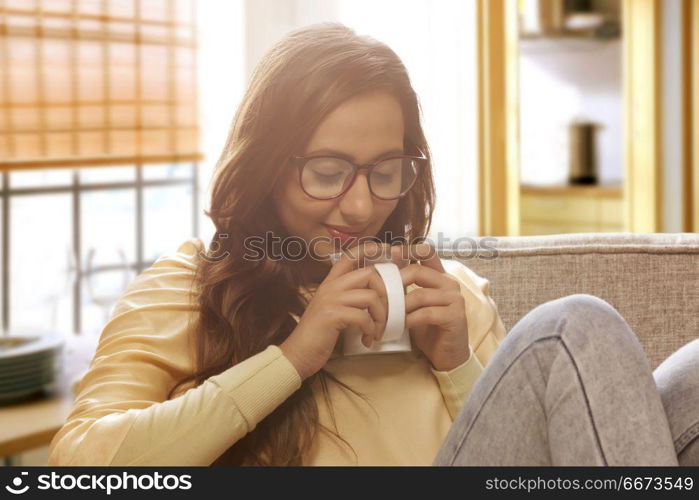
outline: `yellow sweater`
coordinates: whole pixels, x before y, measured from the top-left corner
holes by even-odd
[[[101,334],[95,357],[75,388],[76,400],[66,422],[50,443],[48,465],[209,465],[224,451],[251,430],[302,385],[298,373],[276,344],[212,377],[197,387],[185,386],[168,401],[167,392],[181,378],[193,371],[192,330],[199,308],[190,291],[198,254],[205,249],[200,239],[186,240],[175,253],[163,256],[133,280],[121,296]],[[369,397],[372,408],[363,400],[330,383],[329,388],[339,432],[352,446],[358,455],[357,461],[347,446],[325,432],[319,432],[311,450],[302,462],[306,465],[427,465],[431,464],[451,424],[481,372],[506,333],[488,289],[489,282],[456,260],[442,259],[446,271],[459,279],[465,300],[471,350],[470,360],[448,372],[436,371],[415,346],[412,352],[345,357],[334,353],[325,368],[343,382]],[[332,421],[319,391],[316,396],[322,424],[332,429]]]

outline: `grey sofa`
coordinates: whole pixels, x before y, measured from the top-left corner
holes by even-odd
[[[562,235],[523,237],[476,238],[470,247],[463,243],[456,247],[439,248],[440,257],[458,259],[479,275],[489,279],[491,295],[497,304],[500,315],[508,331],[525,314],[537,305],[556,298],[576,293],[585,293],[595,295],[607,301],[621,313],[638,336],[648,356],[653,369],[680,346],[699,336],[699,233],[579,233]]]

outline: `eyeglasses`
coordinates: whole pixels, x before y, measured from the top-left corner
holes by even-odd
[[[302,190],[310,197],[321,200],[333,199],[343,195],[352,185],[359,170],[366,169],[370,192],[377,198],[385,200],[392,200],[405,196],[417,179],[420,170],[428,161],[424,154],[418,149],[419,155],[403,155],[384,158],[374,164],[357,165],[346,159],[333,156],[291,156],[289,160],[299,168],[299,180]]]

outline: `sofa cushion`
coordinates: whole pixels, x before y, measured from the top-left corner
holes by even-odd
[[[638,336],[649,358],[652,368],[685,343],[699,336],[699,235],[691,233],[579,233],[573,234],[543,236],[474,238],[471,243],[463,242],[438,248],[442,258],[456,258],[490,282],[490,292],[497,305],[501,317],[508,331],[529,310],[549,300],[576,293],[588,293],[606,300],[621,313]]]

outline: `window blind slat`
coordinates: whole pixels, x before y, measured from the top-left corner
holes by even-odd
[[[195,58],[196,40],[193,0],[38,0],[32,1],[0,0],[0,170],[28,168],[192,161],[200,160]]]

